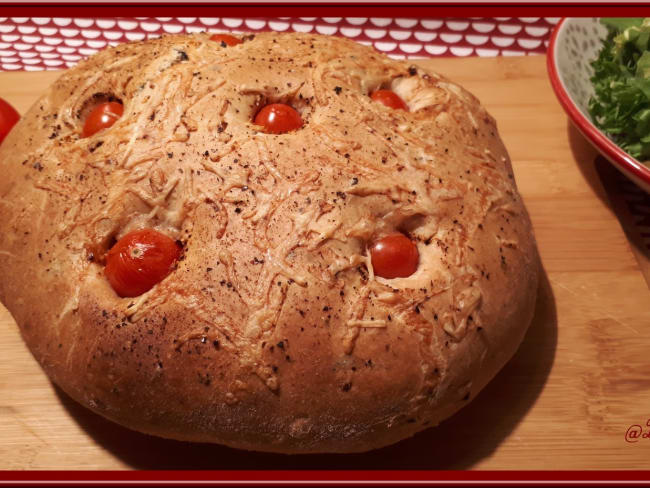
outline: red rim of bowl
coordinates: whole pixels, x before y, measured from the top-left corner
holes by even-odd
[[[551,84],[560,103],[578,129],[601,151],[606,155],[611,162],[621,170],[630,173],[646,184],[650,186],[650,170],[637,160],[628,154],[608,138],[580,111],[571,98],[560,79],[555,57],[556,44],[559,33],[568,18],[563,18],[556,26],[551,37],[547,54],[547,67]]]

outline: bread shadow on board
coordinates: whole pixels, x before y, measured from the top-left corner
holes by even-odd
[[[57,387],[59,398],[71,415],[96,442],[127,465],[137,469],[204,469],[217,470],[340,469],[375,470],[416,469],[423,470],[446,469],[467,469],[492,453],[513,430],[532,406],[541,392],[551,369],[555,353],[557,338],[557,320],[555,302],[546,273],[542,271],[534,319],[520,347],[514,357],[477,397],[458,413],[437,427],[429,429],[394,445],[362,454],[332,454],[286,455],[242,451],[217,445],[182,442],[158,438],[135,432],[119,426],[91,412],[71,399]]]

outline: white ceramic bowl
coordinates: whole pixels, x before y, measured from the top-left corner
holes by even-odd
[[[593,124],[587,108],[589,99],[594,92],[590,79],[593,73],[590,62],[597,58],[607,31],[606,27],[599,23],[599,18],[565,18],[558,23],[552,35],[547,54],[547,67],[552,86],[561,104],[577,128],[615,167],[650,194],[650,168],[644,165],[621,149]]]

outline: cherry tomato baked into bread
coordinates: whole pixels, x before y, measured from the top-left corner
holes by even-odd
[[[538,257],[529,219],[515,185],[511,164],[493,119],[470,93],[442,76],[344,39],[310,35],[265,33],[232,39],[205,34],[167,37],[106,49],[63,74],[15,127],[0,147],[0,297],[15,319],[29,348],[50,378],[78,402],[113,421],[142,432],[175,439],[218,443],[245,449],[291,453],[364,451],[393,443],[440,422],[468,403],[513,355],[533,317],[538,277]]]

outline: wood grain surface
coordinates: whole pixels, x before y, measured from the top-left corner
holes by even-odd
[[[419,62],[459,82],[478,96],[495,118],[513,161],[518,185],[530,212],[545,270],[533,323],[517,355],[474,401],[442,425],[393,446],[365,454],[289,456],[249,453],[216,446],[163,440],[131,432],[97,416],[74,402],[49,382],[24,345],[9,313],[0,307],[0,468],[7,469],[539,469],[650,469],[650,437],[627,443],[626,433],[633,424],[650,433],[650,321],[650,293],[639,265],[593,164],[597,154],[569,123],[549,85],[543,56],[519,58],[442,58]],[[24,112],[57,76],[56,72],[0,73],[0,95]]]

